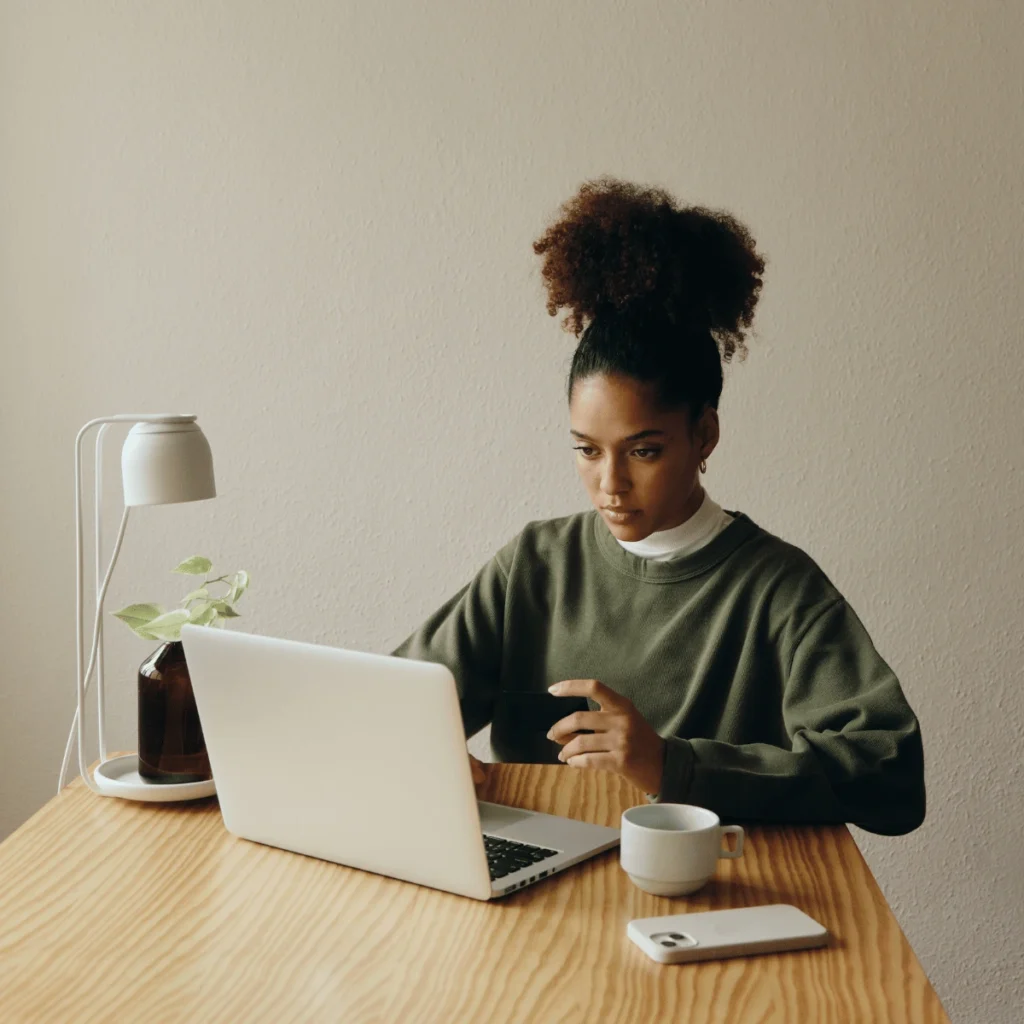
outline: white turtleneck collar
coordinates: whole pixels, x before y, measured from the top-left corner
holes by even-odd
[[[676,527],[666,530],[654,532],[642,540],[630,542],[614,538],[627,551],[640,557],[657,561],[663,561],[695,552],[711,541],[733,521],[733,517],[726,512],[705,492],[701,505],[691,517]]]

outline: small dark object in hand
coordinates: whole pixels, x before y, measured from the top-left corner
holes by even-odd
[[[502,690],[497,696],[491,730],[491,746],[499,760],[521,763],[560,763],[557,757],[563,745],[548,739],[546,734],[555,723],[577,711],[591,710],[586,697],[557,697],[545,691],[524,691]]]

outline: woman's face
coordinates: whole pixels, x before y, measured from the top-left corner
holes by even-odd
[[[614,536],[623,541],[640,541],[652,533],[679,525],[697,511],[704,496],[697,480],[700,460],[709,456],[718,442],[718,419],[716,410],[708,408],[695,426],[691,424],[687,409],[662,409],[656,401],[654,385],[626,377],[599,374],[575,382],[570,403],[570,425],[579,474],[593,503]]]

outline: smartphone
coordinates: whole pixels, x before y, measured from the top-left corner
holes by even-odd
[[[589,710],[590,706],[586,697],[559,697],[544,691],[525,691],[503,690],[497,695],[491,727],[491,747],[500,760],[514,760],[519,763],[557,763],[561,745],[546,738],[547,731],[558,721],[577,711]]]
[[[627,936],[652,959],[659,963],[678,963],[810,948],[825,945],[828,940],[828,930],[793,905],[772,905],[673,915],[632,920],[627,925]]]

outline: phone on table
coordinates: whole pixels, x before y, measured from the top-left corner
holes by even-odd
[[[519,763],[558,763],[558,754],[562,748],[560,744],[548,739],[546,734],[555,723],[575,712],[591,710],[586,697],[559,697],[544,691],[527,691],[501,690],[496,697],[490,735],[492,748],[501,760],[513,760],[508,754],[515,752],[514,760]]]
[[[678,963],[810,948],[825,945],[828,940],[828,930],[794,906],[783,904],[671,915],[633,920],[627,924],[627,936],[654,961],[664,964]]]

